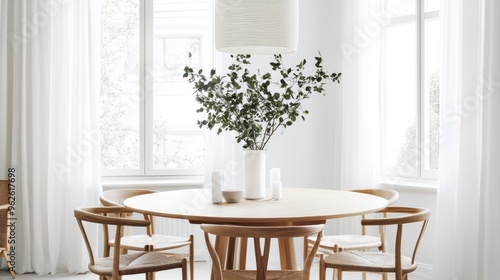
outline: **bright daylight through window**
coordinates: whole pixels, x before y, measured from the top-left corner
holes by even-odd
[[[381,164],[382,178],[388,179],[395,178],[418,179],[437,179],[437,175],[439,152],[439,94],[440,72],[440,43],[439,0],[388,0],[386,5],[399,5],[400,14],[394,15],[382,34],[381,62],[382,84],[382,100],[381,104],[382,130]]]
[[[157,0],[153,1],[137,0],[102,0],[102,52],[101,69],[102,79],[101,102],[101,163],[104,175],[193,175],[200,174],[205,162],[205,140],[204,131],[198,128],[196,111],[197,105],[192,95],[192,86],[182,79],[182,69],[188,62],[188,53],[193,54],[188,64],[198,67],[212,67],[213,58],[212,27],[212,0]]]

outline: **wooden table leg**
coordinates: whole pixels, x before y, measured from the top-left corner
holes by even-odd
[[[247,248],[248,238],[232,238],[217,236],[215,241],[215,245],[214,247],[221,259],[223,268],[229,270],[233,269],[237,269],[244,270],[246,267],[246,262]]]
[[[295,257],[295,249],[294,245],[293,240],[292,238],[280,238],[278,241],[279,246],[280,258],[281,269],[285,270],[295,270],[297,269],[297,265]]]
[[[234,237],[230,237],[229,239],[228,237],[227,248],[227,252],[225,269],[230,270],[236,269],[237,263],[236,257],[237,257],[236,249],[237,247],[237,239]]]
[[[247,238],[241,237],[243,238],[239,238],[239,246],[238,257],[239,255],[238,262],[238,269],[243,270],[247,269],[246,268],[247,247],[248,245],[248,238]]]

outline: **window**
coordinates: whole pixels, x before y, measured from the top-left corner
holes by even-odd
[[[393,16],[382,34],[381,62],[382,89],[381,110],[382,126],[381,169],[383,178],[430,179],[437,179],[437,173],[439,153],[439,103],[440,43],[439,0],[399,0],[393,1],[387,0],[385,5],[399,5],[399,14]]]
[[[101,102],[101,163],[104,175],[196,175],[202,173],[205,160],[205,133],[197,125],[197,104],[192,95],[192,87],[182,77],[182,70],[187,63],[197,67],[213,67],[212,18],[212,0],[103,0],[102,5],[102,58],[101,73],[102,79]],[[188,59],[188,53],[192,53],[192,58]]]

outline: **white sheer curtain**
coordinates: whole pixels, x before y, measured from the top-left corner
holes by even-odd
[[[340,189],[369,188],[375,187],[378,177],[379,119],[378,115],[379,81],[378,73],[379,57],[380,23],[373,16],[380,13],[379,1],[345,0],[343,4],[343,41],[341,47],[343,56],[342,67],[341,126],[337,134],[341,136],[340,147],[340,170],[336,180],[340,185]],[[366,32],[373,27],[374,32]]]
[[[500,249],[500,221],[497,216],[500,211],[500,110],[500,53],[499,15],[500,5],[496,0],[484,0],[480,1],[442,1],[443,29],[445,36],[443,45],[445,52],[441,94],[441,126],[442,130],[440,152],[440,182],[436,218],[436,241],[434,271],[434,280],[458,279],[472,279],[481,280],[498,279],[498,253]]]
[[[382,27],[374,16],[380,13],[379,1],[351,0],[344,0],[342,4],[343,26],[343,39],[340,48],[342,52],[342,94],[340,98],[340,120],[335,125],[335,134],[338,135],[335,142],[334,185],[338,188],[344,190],[364,188],[375,188],[378,184],[379,119],[378,115],[379,81],[378,72],[380,31]],[[333,222],[336,233],[350,233],[359,231],[359,220],[343,219]],[[375,32],[367,34],[366,29],[374,27]]]
[[[1,143],[6,157],[2,154],[0,175],[4,177],[8,167],[16,167],[16,264],[15,269],[17,273],[34,272],[41,275],[60,271],[83,272],[87,270],[87,255],[80,232],[73,216],[73,209],[80,206],[97,204],[100,182],[98,114],[99,80],[100,18],[99,1],[83,0],[34,0],[26,1],[10,0],[1,2],[0,11],[0,71],[1,75],[0,93],[2,104],[1,120],[2,130],[7,136]]]

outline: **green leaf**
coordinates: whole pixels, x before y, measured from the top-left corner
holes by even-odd
[[[300,117],[303,121],[309,112],[302,108],[301,101],[309,97],[313,92],[324,93],[327,82],[340,82],[340,73],[329,73],[322,68],[322,61],[321,54],[315,60],[313,75],[305,75],[306,58],[299,62],[295,68],[285,68],[280,55],[274,55],[274,61],[269,62],[273,71],[264,73],[252,71],[253,68],[245,66],[250,64],[250,54],[230,55],[234,61],[228,68],[227,74],[216,76],[216,69],[211,69],[209,75],[205,75],[201,69],[194,69],[186,65],[183,72],[183,78],[193,85],[195,100],[202,106],[195,111],[204,114],[205,119],[197,121],[198,126],[210,129],[217,129],[218,134],[224,131],[236,131],[236,142],[243,142],[246,148],[257,149],[263,149],[267,140],[279,129],[283,129],[293,124]],[[273,80],[273,75],[280,78]]]
[[[321,67],[322,59],[321,57],[315,57],[316,61],[315,67],[319,67],[317,68]]]

